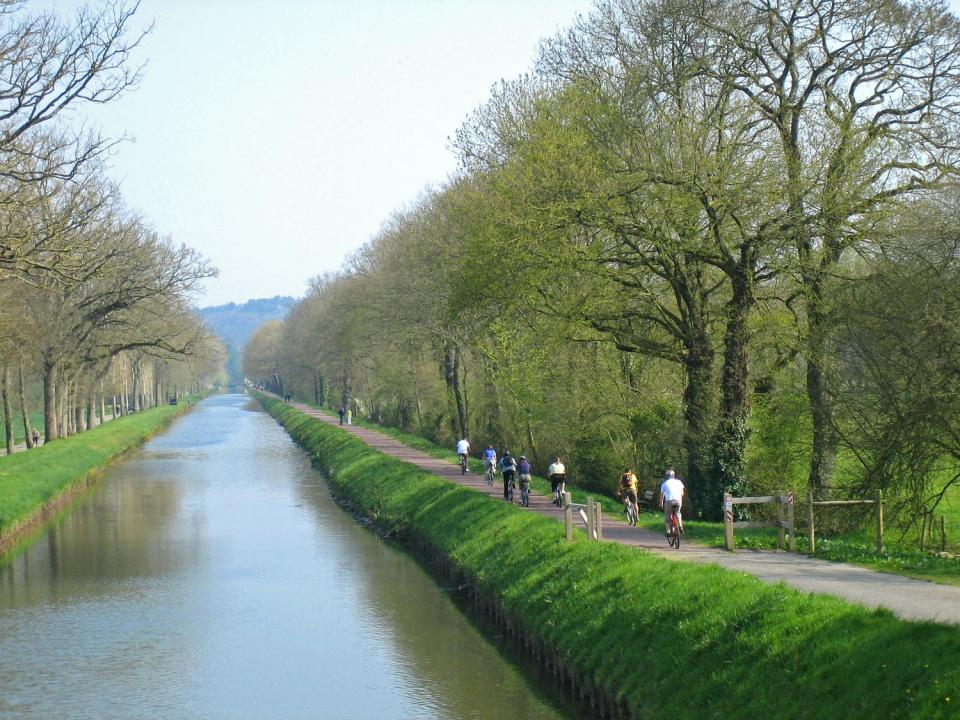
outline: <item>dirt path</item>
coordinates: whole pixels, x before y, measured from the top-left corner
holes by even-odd
[[[641,548],[673,559],[702,563],[713,563],[732,570],[749,573],[768,583],[782,582],[801,591],[833,595],[868,607],[885,607],[902,618],[960,624],[960,588],[874,571],[843,563],[830,562],[784,552],[744,550],[733,552],[686,543],[678,550],[668,549],[661,534],[605,518],[603,524],[604,540]],[[484,493],[493,498],[502,499],[502,483],[496,481],[493,487],[487,486],[482,477],[475,474],[461,475],[458,465],[426,455],[378,432],[355,426],[343,426],[373,448],[444,478]],[[531,495],[531,511],[562,521],[563,515],[545,496]],[[339,424],[337,418],[300,403],[291,402],[298,410],[333,425]]]

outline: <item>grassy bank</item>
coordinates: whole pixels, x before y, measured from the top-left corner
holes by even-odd
[[[163,406],[110,421],[91,430],[27,451],[0,457],[0,538],[4,538],[26,523],[59,494],[126,451],[136,447],[199,399],[199,395],[181,400],[178,406]]]
[[[955,705],[960,701],[960,628],[902,621],[885,611],[871,611],[831,598],[811,596],[721,569],[674,562],[613,544],[565,543],[560,524],[498,502],[376,452],[357,439],[270,398],[261,399],[265,406],[326,471],[335,489],[367,515],[404,538],[424,541],[447,557],[484,594],[521,622],[526,634],[548,648],[586,684],[626,704],[637,718],[710,718],[771,716],[795,718],[956,718]]]

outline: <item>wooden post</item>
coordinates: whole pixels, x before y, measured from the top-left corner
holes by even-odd
[[[602,506],[600,502],[596,502],[594,505],[595,513],[595,524],[596,538],[598,542],[603,542],[603,536],[602,511]]]
[[[808,490],[807,497],[807,507],[808,541],[809,549],[808,551],[811,556],[815,554],[815,532],[814,517],[813,494],[812,490]]]
[[[572,500],[572,495],[568,492],[563,492],[563,507],[566,508],[570,507]]]
[[[564,518],[566,534],[566,538],[568,542],[573,542],[573,509],[568,500],[564,507]],[[566,498],[569,498],[568,493]]]
[[[922,518],[922,522],[920,536],[920,550],[923,550],[925,546],[925,542],[927,531],[927,513],[925,508],[921,506],[920,513]]]
[[[587,496],[587,528],[588,540],[592,541],[595,539],[594,530],[595,519],[594,508],[594,502],[592,496]]]
[[[734,548],[733,525],[733,503],[731,494],[725,492],[724,497],[724,505],[725,537],[725,549],[732,552]]]
[[[793,492],[788,495],[787,516],[787,520],[789,527],[789,532],[790,536],[789,547],[790,552],[796,552],[795,521],[794,510],[795,500],[795,496]]]
[[[875,501],[876,505],[875,509],[876,513],[876,549],[878,553],[882,553],[884,549],[883,540],[884,529],[883,524],[882,490],[878,489],[876,492]]]
[[[776,509],[778,537],[778,550],[784,550],[785,531],[782,523],[785,519],[785,514],[783,508],[785,500],[782,490],[778,490],[776,498]]]

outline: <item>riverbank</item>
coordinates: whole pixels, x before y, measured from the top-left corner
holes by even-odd
[[[5,553],[25,536],[45,522],[87,487],[101,469],[130,450],[140,445],[203,397],[196,395],[181,399],[177,406],[162,406],[107,422],[88,431],[27,451],[0,458],[0,555]]]
[[[772,712],[782,717],[952,717],[960,682],[960,631],[952,627],[901,621],[885,611],[871,611],[831,598],[807,595],[718,568],[675,563],[629,548],[585,542],[582,534],[568,545],[558,523],[498,503],[377,452],[350,435],[267,397],[261,402],[328,473],[332,486],[359,510],[407,543],[431,547],[476,590],[545,662],[602,705],[622,709],[631,717],[751,717]]]

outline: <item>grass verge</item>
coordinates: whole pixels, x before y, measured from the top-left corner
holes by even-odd
[[[140,444],[199,399],[199,394],[181,400],[177,406],[163,406],[110,421],[85,432],[27,451],[0,457],[0,539],[7,539],[61,493],[108,463],[116,457]]]
[[[564,540],[562,526],[551,520],[507,506],[375,451],[356,438],[263,395],[260,400],[324,469],[337,493],[348,498],[357,509],[406,540],[424,541],[448,558],[477,588],[520,622],[528,636],[549,649],[589,687],[626,706],[636,718],[711,718],[772,716],[790,718],[956,718],[955,705],[960,699],[960,628],[902,621],[885,610],[872,611],[832,598],[804,594],[717,567],[678,563],[617,545]]]

